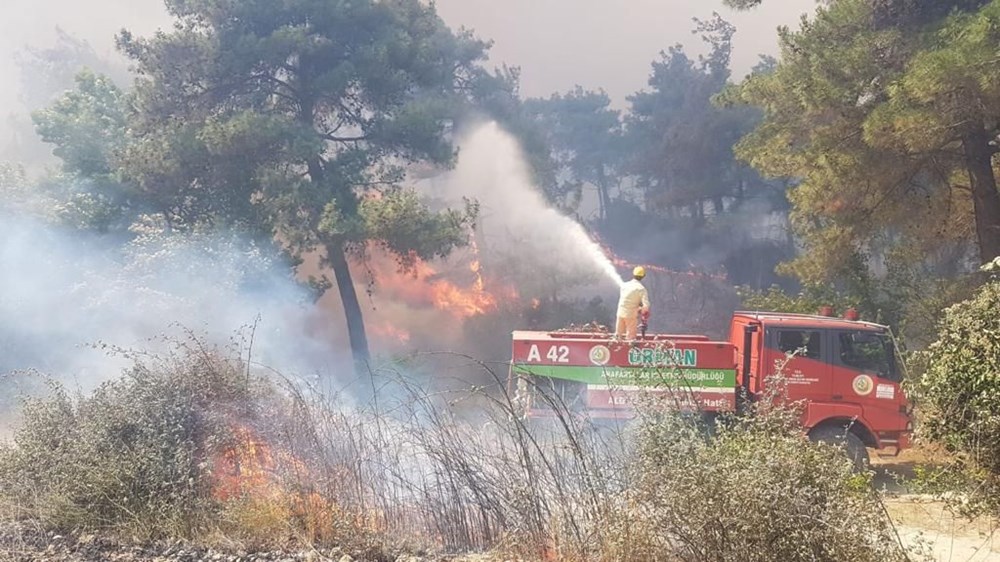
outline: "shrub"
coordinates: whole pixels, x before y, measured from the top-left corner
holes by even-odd
[[[744,416],[726,418],[710,436],[697,417],[662,409],[653,397],[642,408],[643,415],[623,431],[601,431],[573,419],[563,404],[553,399],[555,418],[540,429],[526,431],[508,416],[477,430],[437,420],[419,437],[434,461],[430,472],[437,481],[450,483],[444,504],[466,509],[483,517],[484,526],[507,530],[490,538],[507,558],[610,561],[823,560],[887,561],[908,559],[867,473],[858,473],[843,451],[829,445],[812,443],[804,436],[796,409],[765,402]]]
[[[29,402],[14,444],[0,449],[0,501],[22,506],[20,515],[63,530],[108,530],[136,538],[222,539],[246,546],[339,546],[366,559],[393,559],[386,553],[415,548],[446,551],[493,550],[508,558],[574,561],[819,560],[896,560],[904,556],[866,475],[855,475],[848,460],[833,448],[806,441],[793,411],[763,407],[745,419],[727,421],[711,439],[693,419],[657,409],[623,430],[594,427],[554,399],[554,417],[544,429],[527,423],[495,373],[496,386],[477,389],[483,408],[473,423],[456,414],[455,403],[469,399],[468,391],[442,394],[392,372],[375,374],[385,392],[376,411],[345,408],[343,402],[295,383],[276,385],[250,375],[241,362],[193,347],[175,359],[141,364],[86,398],[71,398],[64,392]]]
[[[632,511],[632,518],[641,520],[659,541],[663,552],[675,556],[650,558],[692,561],[729,560],[753,561],[790,560],[836,560],[869,561],[905,560],[907,556],[870,482],[870,474],[856,473],[843,452],[829,445],[810,443],[803,437],[797,414],[792,409],[774,408],[720,424],[712,439],[693,429],[689,421],[671,415],[643,423],[638,460],[639,484],[632,494],[636,506]]]
[[[798,294],[790,294],[777,285],[773,285],[764,291],[745,286],[739,288],[739,295],[742,301],[742,307],[748,310],[809,314],[816,314],[819,309],[824,306],[831,306],[838,311],[842,311],[854,305],[850,299],[830,288],[818,285],[807,285]]]
[[[100,386],[90,397],[74,400],[58,387],[50,398],[26,400],[22,424],[15,434],[13,445],[0,449],[0,485],[9,502],[21,506],[22,516],[30,516],[58,529],[126,529],[142,537],[167,533],[188,537],[204,524],[212,500],[209,458],[230,443],[230,420],[252,405],[247,381],[234,364],[212,355],[193,355],[156,364],[135,366],[120,379]]]
[[[995,280],[985,285],[970,299],[946,309],[939,327],[938,338],[923,355],[924,373],[919,382],[918,395],[922,411],[920,430],[923,437],[941,444],[958,456],[957,463],[949,468],[950,481],[964,481],[968,486],[968,502],[964,507],[970,512],[985,510],[1000,514],[1000,313],[1000,281]],[[945,475],[939,474],[934,477],[940,479]]]

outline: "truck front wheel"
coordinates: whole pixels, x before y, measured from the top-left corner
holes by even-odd
[[[852,462],[856,471],[867,470],[870,461],[867,449],[861,439],[847,428],[835,425],[828,425],[815,428],[808,434],[811,441],[825,443],[843,448],[848,457]]]

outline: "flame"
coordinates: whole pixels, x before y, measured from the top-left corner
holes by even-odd
[[[216,470],[217,480],[213,495],[218,499],[223,501],[239,497],[250,490],[266,489],[270,483],[276,464],[275,460],[267,446],[255,437],[251,429],[241,426],[236,426],[232,430],[237,444],[225,450],[220,458],[216,459]]]
[[[377,288],[388,299],[405,303],[410,306],[432,308],[443,311],[458,319],[463,319],[497,311],[499,301],[496,295],[487,289],[478,247],[473,239],[470,246],[473,255],[467,268],[472,274],[471,286],[463,286],[446,278],[444,274],[429,263],[411,255],[413,264],[409,271],[401,272],[394,259],[382,252],[373,249],[366,264],[374,275]],[[409,336],[392,326],[385,325],[375,329],[395,339],[408,340]],[[507,293],[516,294],[511,288]]]
[[[485,293],[485,285],[481,270],[481,263],[479,257],[479,251],[478,246],[474,238],[470,240],[470,244],[473,254],[473,258],[470,264],[470,269],[475,276],[474,289],[481,293]]]
[[[345,524],[359,530],[377,530],[386,523],[384,517],[349,512],[325,495],[300,483],[313,481],[314,474],[307,465],[286,449],[271,446],[249,427],[236,423],[231,428],[235,442],[214,459],[212,496],[222,503],[238,502],[243,508],[234,514],[249,517],[256,528],[269,520],[283,527],[290,521],[298,521],[308,538],[316,540],[334,538]],[[337,471],[337,477],[346,481],[350,476],[348,468],[326,467]]]

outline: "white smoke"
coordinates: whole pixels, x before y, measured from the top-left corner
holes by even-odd
[[[234,234],[167,235],[161,225],[146,222],[135,225],[129,243],[53,226],[50,222],[11,215],[0,216],[0,373],[34,368],[85,389],[119,375],[128,360],[108,354],[101,344],[156,353],[165,347],[164,336],[183,337],[187,330],[213,344],[226,345],[240,328],[249,340],[249,326],[254,325],[253,360],[285,372],[343,381],[351,376],[346,350],[332,341],[330,311],[315,307],[310,294],[293,280],[286,264],[276,262],[274,248],[257,246]],[[534,184],[517,141],[493,122],[478,127],[460,140],[461,151],[457,168],[432,180],[435,193],[452,207],[468,196],[481,202],[482,217],[477,241],[484,250],[506,258],[493,261],[495,274],[503,274],[522,296],[533,294],[613,295],[621,277],[580,224],[551,207]],[[381,303],[379,307],[391,310],[394,303]],[[338,331],[342,332],[339,316],[335,318]],[[438,327],[438,338],[447,339]]]
[[[494,121],[477,126],[458,140],[459,154],[455,169],[433,180],[433,192],[452,205],[458,204],[463,197],[476,199],[481,205],[481,229],[484,240],[495,249],[507,252],[525,269],[525,278],[548,275],[572,284],[588,287],[591,294],[604,292],[621,284],[622,277],[598,244],[593,241],[580,223],[553,207],[533,181],[531,171],[518,141]]]
[[[210,345],[226,346],[238,339],[254,362],[302,376],[318,374],[334,361],[329,345],[310,336],[308,325],[313,309],[309,294],[290,277],[288,267],[276,262],[273,249],[248,242],[238,235],[199,234],[182,236],[166,234],[156,223],[139,224],[133,228],[134,239],[122,246],[103,237],[57,227],[47,222],[22,217],[0,216],[0,374],[25,369],[38,370],[83,390],[118,376],[129,361],[107,350],[112,347],[155,353],[165,351],[178,340],[193,336]]]

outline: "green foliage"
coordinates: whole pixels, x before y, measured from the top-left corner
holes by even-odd
[[[200,196],[224,218],[237,221],[247,213],[246,203],[255,198],[276,230],[285,231],[304,251],[325,240],[319,225],[325,207],[332,202],[341,214],[352,216],[373,187],[397,183],[402,174],[395,160],[449,163],[454,154],[443,136],[446,119],[454,118],[458,82],[475,78],[474,62],[481,58],[485,46],[466,35],[453,35],[432,10],[412,1],[321,4],[301,1],[280,6],[271,4],[190,3],[169,2],[170,12],[190,25],[186,30],[142,40],[123,32],[119,41],[124,51],[138,63],[137,117],[127,169],[150,191],[172,181],[175,201]],[[327,230],[337,243],[364,241],[365,230]],[[195,91],[212,90],[212,96],[197,96]]]
[[[109,78],[84,71],[76,78],[76,89],[68,92],[51,106],[36,113],[34,117],[38,133],[44,141],[55,145],[53,153],[62,160],[66,171],[86,177],[110,176],[113,171],[113,159],[125,140],[126,122],[125,115],[124,94]]]
[[[773,285],[766,290],[755,290],[749,287],[740,287],[739,294],[744,309],[755,311],[782,312],[804,314],[817,314],[822,306],[832,306],[835,311],[843,311],[853,305],[849,299],[828,286],[808,285],[796,294],[790,294],[779,286]]]
[[[135,216],[144,209],[143,202],[136,200],[134,191],[122,180],[118,165],[126,140],[127,123],[125,94],[107,77],[85,70],[76,76],[76,87],[64,94],[50,106],[33,114],[35,128],[41,140],[54,146],[52,153],[62,161],[62,173],[43,179],[37,187],[38,195],[51,199],[49,213],[62,223],[78,228],[106,232],[113,229],[124,230]]]
[[[699,21],[695,33],[701,33],[711,49],[708,55],[697,60],[690,59],[679,45],[672,48],[654,63],[649,83],[651,90],[637,93],[629,98],[632,108],[627,120],[627,145],[632,155],[629,167],[642,188],[647,206],[661,213],[675,214],[682,208],[700,220],[704,213],[703,203],[711,200],[717,213],[723,211],[723,198],[737,194],[742,188],[742,167],[733,157],[732,146],[757,121],[754,111],[744,108],[715,107],[711,99],[725,87],[729,77],[729,63],[735,29],[716,14],[714,20]]]
[[[975,231],[982,263],[1000,254],[1000,201],[992,161],[995,148],[991,142],[999,131],[994,122],[1000,111],[1000,74],[991,63],[995,57],[995,44],[1000,38],[1000,2],[992,2],[972,13],[956,13],[949,17],[922,42],[921,50],[913,55],[905,71],[887,90],[888,100],[875,108],[864,124],[865,141],[873,146],[916,155],[933,154],[936,161],[930,170],[938,174],[936,180],[949,182],[966,197],[971,194],[972,210],[965,210]],[[967,180],[954,178],[956,169],[968,173]]]
[[[1000,485],[1000,358],[1000,281],[994,280],[984,285],[971,299],[948,308],[940,324],[939,337],[923,355],[926,368],[918,387],[923,422],[920,429],[925,437],[941,444],[959,456],[959,470],[968,486],[969,502],[965,507],[971,511],[988,511],[994,514],[1000,513],[997,491]]]
[[[278,234],[297,258],[319,249],[334,272],[346,314],[352,349],[359,363],[369,359],[363,321],[345,253],[363,253],[371,241],[391,250],[405,261],[411,255],[444,255],[467,240],[458,233],[472,224],[471,208],[437,213],[396,192],[408,163],[423,162],[445,167],[455,160],[448,133],[478,94],[497,91],[505,79],[487,74],[478,66],[488,46],[466,32],[454,33],[440,20],[434,8],[416,0],[329,2],[301,0],[279,3],[169,0],[166,8],[179,21],[174,31],[139,40],[126,31],[119,36],[119,46],[135,62],[138,76],[124,170],[175,224],[185,227],[204,221],[238,225],[266,236]]]
[[[782,56],[780,65],[771,73],[753,75],[737,89],[727,91],[724,100],[746,102],[764,109],[764,122],[738,145],[737,154],[767,176],[798,178],[802,182],[790,192],[793,222],[806,245],[807,254],[794,262],[793,272],[806,283],[820,283],[839,278],[857,250],[858,229],[879,228],[886,223],[887,217],[867,222],[846,214],[865,203],[864,195],[878,197],[878,193],[869,193],[872,181],[883,179],[894,186],[894,178],[884,171],[895,162],[887,156],[873,154],[856,140],[865,112],[858,103],[868,92],[870,85],[887,79],[884,75],[902,64],[896,57],[876,62],[872,54],[884,51],[899,41],[888,31],[880,33],[867,31],[865,25],[870,13],[863,0],[835,2],[822,10],[797,33],[786,30],[781,31]],[[883,203],[892,204],[899,199],[886,199]]]
[[[856,473],[842,451],[825,444],[811,444],[803,438],[795,409],[762,407],[733,423],[720,423],[714,436],[708,439],[690,420],[675,416],[661,416],[644,420],[639,433],[638,481],[635,485],[634,529],[643,529],[673,546],[679,560],[907,560],[907,554],[899,543],[867,473]]]
[[[398,257],[404,268],[413,267],[416,258],[427,260],[446,256],[452,248],[462,245],[466,242],[471,222],[478,213],[478,206],[470,201],[465,210],[448,210],[441,212],[433,212],[421,201],[414,190],[397,189],[383,193],[381,197],[365,199],[360,206],[358,213],[368,239],[376,240]],[[324,222],[320,229],[328,228]]]
[[[968,97],[954,97],[947,86],[961,87],[985,60],[985,51],[963,47],[962,43],[975,43],[974,26],[966,24],[972,16],[960,16],[915,27],[911,20],[882,22],[868,0],[839,0],[820,8],[813,19],[805,20],[800,31],[781,30],[782,61],[773,72],[753,75],[738,88],[729,90],[722,99],[748,103],[764,110],[764,122],[738,145],[737,154],[767,176],[795,178],[800,182],[791,191],[792,221],[807,250],[788,269],[806,283],[838,282],[851,274],[857,254],[867,254],[872,271],[878,271],[886,255],[908,253],[913,263],[933,269],[942,264],[968,272],[970,250],[977,242],[983,258],[998,239],[989,233],[998,219],[995,181],[985,152],[993,115],[991,96],[977,86],[967,90]],[[960,65],[942,64],[948,51],[962,50],[967,55]],[[927,126],[940,116],[947,126]],[[970,38],[953,42],[959,33]],[[978,78],[986,78],[991,71],[983,70]],[[951,67],[949,78],[940,73]]]
[[[755,7],[761,4],[764,0],[724,0],[724,4],[729,7],[734,9],[741,10],[747,10]]]
[[[585,91],[580,86],[564,95],[554,94],[549,99],[532,99],[525,102],[526,110],[544,132],[564,178],[560,192],[568,194],[574,192],[578,198],[585,183],[597,187],[599,199],[599,219],[605,219],[611,202],[611,189],[618,186],[622,179],[622,165],[624,161],[623,130],[619,112],[610,108],[611,98],[603,91]]]
[[[237,365],[208,354],[191,354],[184,358],[161,363],[139,364],[119,380],[105,384],[87,398],[72,399],[60,388],[51,398],[31,399],[25,405],[22,423],[11,444],[0,449],[0,497],[11,505],[18,505],[22,516],[32,517],[55,529],[113,529],[145,539],[165,534],[190,537],[212,523],[210,519],[215,500],[211,496],[211,458],[231,443],[232,420],[251,414],[248,380]]]
[[[918,28],[946,17],[953,12],[974,10],[991,1],[992,0],[871,0],[876,24],[880,26],[893,26],[913,28]]]
[[[734,158],[733,147],[759,121],[759,111],[746,107],[724,107],[714,101],[729,82],[734,27],[716,14],[710,20],[696,20],[694,31],[706,44],[708,53],[699,57],[690,56],[677,44],[654,61],[647,88],[630,96],[631,109],[621,118],[622,128],[613,127],[616,115],[603,109],[601,96],[582,92],[548,101],[549,111],[560,111],[561,129],[556,121],[549,129],[569,132],[564,143],[586,157],[568,161],[573,166],[587,166],[571,175],[601,186],[593,171],[605,171],[604,184],[614,189],[602,204],[602,216],[593,224],[603,240],[628,261],[656,263],[672,269],[689,270],[694,262],[709,269],[726,269],[733,283],[766,286],[775,281],[774,266],[794,252],[792,237],[781,235],[787,205],[785,181],[765,182],[757,173]],[[754,72],[766,73],[775,62],[763,60]]]

